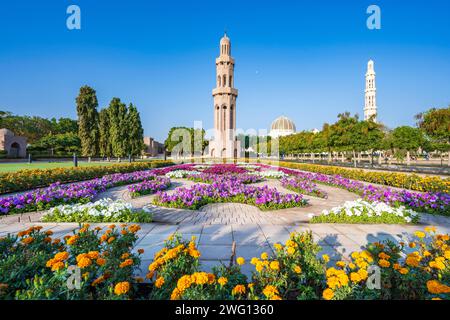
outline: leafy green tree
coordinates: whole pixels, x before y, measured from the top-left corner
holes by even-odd
[[[77,134],[72,132],[56,134],[50,134],[40,139],[34,143],[28,148],[29,152],[33,153],[37,153],[53,155],[69,155],[74,152],[79,152],[81,148],[81,142]]]
[[[424,133],[429,139],[429,143],[427,146],[428,151],[435,150],[440,151],[442,160],[442,152],[450,152],[450,106],[448,107],[439,109],[433,108],[423,113],[417,115],[416,118],[418,121],[417,125]],[[448,162],[449,167],[450,165],[450,155],[449,153]]]
[[[99,131],[98,124],[98,115],[97,111],[98,103],[95,90],[87,85],[80,88],[78,97],[76,98],[78,121],[78,135],[81,141],[81,154],[84,156],[94,156],[98,154]]]
[[[69,119],[71,118],[66,118],[62,117],[57,120],[54,118],[51,119],[51,127],[52,125],[51,132],[52,134],[56,134],[73,133],[77,134],[78,132],[78,125],[77,120]]]
[[[392,143],[394,148],[401,150],[406,151],[406,155],[407,163],[408,165],[410,162],[410,152],[415,151],[424,144],[424,139],[421,129],[415,128],[408,126],[401,126],[394,129],[392,133]]]
[[[108,110],[109,110],[110,128],[110,138],[111,144],[112,154],[117,157],[122,157],[126,156],[129,149],[127,145],[128,136],[127,115],[127,108],[125,104],[121,102],[120,98],[113,98],[110,103]]]

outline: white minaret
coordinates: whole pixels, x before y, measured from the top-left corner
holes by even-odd
[[[365,96],[364,119],[367,120],[373,116],[373,120],[376,122],[377,113],[376,94],[376,89],[375,78],[376,74],[374,70],[374,64],[373,60],[369,60],[365,77],[366,81]]]
[[[220,55],[216,59],[216,88],[213,89],[212,93],[214,100],[214,140],[210,142],[209,153],[210,157],[220,157],[225,158],[238,157],[240,150],[240,143],[236,139],[236,100],[238,95],[238,91],[234,86],[234,60],[231,56],[231,43],[229,37],[225,34],[220,41]]]

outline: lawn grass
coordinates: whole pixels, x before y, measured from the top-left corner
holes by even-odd
[[[30,164],[25,162],[23,163],[0,163],[0,173],[9,172],[13,172],[21,170],[43,169],[60,168],[68,168],[73,167],[73,161],[55,162],[46,162],[42,161],[42,162],[37,161]],[[117,161],[106,162],[89,162],[79,161],[77,166],[82,167],[101,166],[119,164]],[[125,162],[121,162],[122,165]]]

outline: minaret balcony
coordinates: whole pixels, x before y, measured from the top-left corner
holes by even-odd
[[[234,88],[228,87],[219,87],[212,90],[212,94],[213,96],[223,94],[230,94],[236,96],[238,95],[238,90]]]
[[[216,58],[216,65],[220,65],[218,64],[228,62],[234,65],[235,61],[234,60],[231,56],[223,55],[222,55]]]

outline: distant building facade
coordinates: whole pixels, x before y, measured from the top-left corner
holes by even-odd
[[[26,158],[27,139],[25,137],[17,136],[11,131],[7,129],[0,129],[0,151],[6,151],[7,157],[18,158]]]
[[[144,156],[153,157],[155,157],[164,153],[165,145],[157,141],[150,137],[144,137],[145,150],[144,151]]]

